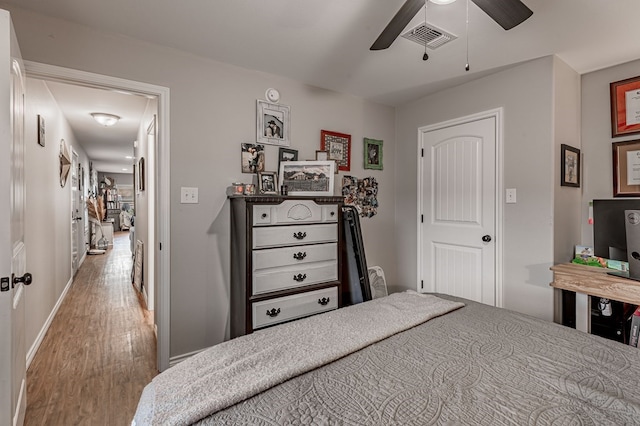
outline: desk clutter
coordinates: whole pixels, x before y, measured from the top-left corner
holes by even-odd
[[[637,309],[636,305],[604,298],[591,297],[591,333],[608,339],[631,345],[637,347],[638,335],[638,331],[639,327],[636,326],[635,337],[634,341],[632,331],[632,318]],[[640,317],[638,317],[638,325],[640,325]]]
[[[552,265],[553,277],[551,287],[560,290],[561,299],[557,299],[561,315],[555,320],[566,326],[626,344],[634,342],[633,335],[640,335],[640,318],[635,319],[639,327],[633,328],[634,313],[640,313],[637,309],[640,304],[640,281],[623,277],[617,271],[601,267],[595,267],[572,263]],[[579,297],[585,302],[575,303]],[[582,315],[588,315],[588,319]]]

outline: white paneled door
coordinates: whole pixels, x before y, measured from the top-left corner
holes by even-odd
[[[25,285],[31,284],[31,276],[25,273],[26,263],[26,252],[24,242],[24,203],[25,199],[24,186],[24,69],[8,11],[0,10],[0,134],[0,151],[0,198],[5,201],[0,204],[0,291],[0,353],[0,426],[11,425],[22,425],[26,406],[26,353],[24,327],[25,315]]]
[[[492,305],[496,305],[496,245],[494,240],[496,231],[496,154],[497,116],[491,115],[483,118],[471,118],[458,124],[452,124],[421,130],[419,135],[423,154],[420,166],[420,230],[419,265],[423,291],[449,294]]]
[[[83,230],[79,222],[82,218],[80,210],[80,195],[79,184],[78,161],[78,154],[72,150],[71,181],[72,202],[71,209],[71,230],[72,234],[71,238],[72,254],[71,252],[72,264],[72,272],[74,277],[77,272],[79,267],[80,255],[80,245],[79,240],[83,235]]]

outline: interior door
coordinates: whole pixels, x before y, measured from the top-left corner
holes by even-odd
[[[0,425],[22,425],[26,406],[26,353],[24,327],[25,313],[25,284],[31,284],[31,276],[25,273],[26,259],[24,240],[24,143],[23,139],[24,101],[24,68],[8,11],[0,10],[0,88],[0,131],[3,135],[0,139],[0,148],[3,153],[0,157],[0,198],[10,201],[0,203],[0,350]]]
[[[80,198],[78,168],[78,154],[74,151],[72,152],[71,181],[72,202],[71,209],[71,228],[72,266],[72,272],[74,277],[79,267],[80,254],[79,239],[82,232],[80,220],[82,219],[80,208]]]
[[[421,243],[419,264],[422,268],[423,290],[453,295],[492,305],[496,305],[496,246],[494,241],[496,226],[496,117],[492,116],[420,132],[423,156],[421,165],[422,187],[421,205],[422,225]]]
[[[154,311],[156,304],[156,277],[157,272],[155,260],[156,260],[156,238],[158,230],[156,224],[156,212],[155,208],[158,195],[157,178],[157,161],[156,161],[158,150],[157,123],[157,115],[154,115],[147,129],[147,150],[148,160],[146,164],[147,184],[148,191],[147,206],[147,247],[144,260],[148,265],[143,273],[147,307],[149,311]]]

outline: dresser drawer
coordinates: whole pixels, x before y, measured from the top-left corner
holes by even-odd
[[[301,223],[334,223],[338,221],[338,204],[318,204],[311,200],[285,200],[281,204],[271,205],[253,205],[253,226]]]
[[[258,270],[253,272],[253,295],[262,294],[275,291],[334,281],[338,280],[338,266],[337,259],[330,261],[318,262],[292,266],[267,269]]]
[[[252,308],[253,328],[256,329],[271,325],[306,316],[335,309],[338,307],[338,297],[337,286],[325,289],[319,290],[268,300],[253,303]]]
[[[253,228],[253,249],[277,247],[282,246],[303,245],[328,242],[336,242],[338,238],[338,229],[337,224],[320,224],[318,225],[282,226],[259,227]]]
[[[298,265],[322,261],[333,260],[337,260],[337,243],[320,244],[301,246],[276,248],[272,249],[254,250],[252,253],[252,263],[254,271],[262,269]]]

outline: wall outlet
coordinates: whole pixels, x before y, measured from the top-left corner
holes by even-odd
[[[199,202],[198,199],[198,188],[196,187],[181,187],[181,204],[196,204]]]

